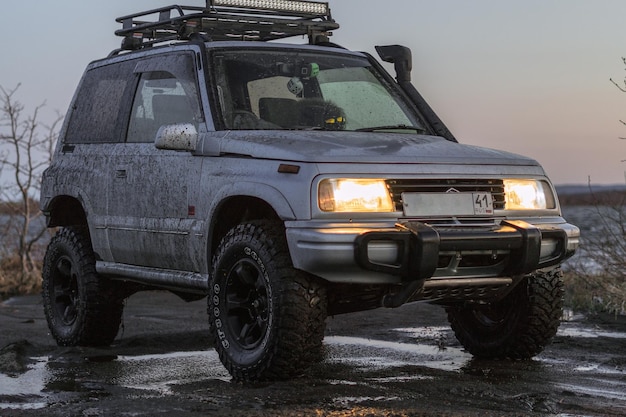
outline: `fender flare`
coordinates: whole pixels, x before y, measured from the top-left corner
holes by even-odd
[[[57,191],[54,196],[41,196],[40,209],[47,217],[51,214],[51,208],[56,205],[56,203],[59,199],[66,198],[77,200],[84,212],[86,217],[88,217],[90,213],[93,213],[92,207],[93,207],[92,203],[87,194],[80,188],[76,186],[71,185],[57,188]]]
[[[208,221],[205,239],[207,258],[209,263],[212,255],[210,245],[214,235],[217,218],[216,214],[220,209],[224,202],[231,198],[238,197],[250,197],[257,198],[267,203],[276,213],[281,220],[295,220],[296,218],[294,211],[286,198],[279,190],[266,184],[246,181],[222,186],[216,193],[209,207],[207,221]]]
[[[264,201],[271,206],[280,218],[284,220],[292,220],[296,219],[295,213],[285,196],[277,189],[264,183],[248,182],[235,182],[237,183],[222,186],[215,194],[215,196],[209,208],[209,218],[214,219],[214,215],[219,209],[223,202],[232,197],[253,197]]]

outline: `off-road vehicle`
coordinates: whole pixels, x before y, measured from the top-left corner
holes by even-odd
[[[411,52],[399,45],[376,47],[381,60],[395,65],[394,79],[373,56],[341,48],[328,39],[337,26],[326,3],[305,1],[208,0],[206,6],[169,6],[118,18],[123,47],[87,66],[63,125],[53,162],[42,177],[41,206],[49,227],[59,228],[46,253],[43,270],[43,300],[51,334],[60,345],[109,345],[118,333],[125,299],[138,290],[167,289],[187,300],[208,299],[209,330],[220,358],[235,380],[248,381],[287,378],[304,372],[308,365],[322,358],[326,316],[425,301],[443,306],[459,342],[475,356],[491,358],[529,358],[539,353],[555,334],[561,318],[562,279],[559,265],[578,248],[579,230],[563,219],[553,185],[537,162],[518,155],[460,144],[410,83]],[[294,36],[304,38],[305,45],[274,41]]]

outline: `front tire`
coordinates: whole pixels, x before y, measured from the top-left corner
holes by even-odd
[[[95,268],[95,258],[87,229],[83,227],[64,227],[50,241],[44,258],[42,292],[44,309],[50,332],[60,346],[107,346],[115,339],[120,326],[123,309],[123,299],[119,297],[112,282],[97,275]]]
[[[467,351],[476,357],[491,359],[499,358],[528,359],[540,353],[556,334],[562,316],[563,296],[562,272],[558,268],[548,271],[538,271],[525,277],[507,297],[499,302],[488,306],[447,307],[448,319],[457,338]]]
[[[325,329],[326,309],[326,288],[315,278],[293,268],[281,225],[276,222],[258,221],[236,226],[222,240],[213,261],[212,281],[208,301],[209,322],[216,349],[223,364],[236,381],[254,381],[288,379],[302,373],[313,361],[319,358]]]

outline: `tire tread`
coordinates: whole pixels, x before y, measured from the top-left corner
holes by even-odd
[[[95,259],[87,228],[74,226],[61,228],[51,240],[45,255],[42,273],[43,277],[42,294],[45,313],[51,333],[60,346],[103,346],[110,345],[117,335],[120,326],[123,309],[123,299],[117,296],[113,283],[98,276],[95,269]],[[50,281],[53,269],[59,256],[63,253],[70,256],[77,265],[80,274],[78,281],[80,302],[76,325],[71,329],[58,321],[53,306],[53,285]]]
[[[276,327],[273,340],[269,343],[263,359],[251,366],[242,366],[234,361],[219,342],[210,303],[208,308],[210,329],[220,359],[235,381],[256,381],[289,379],[302,373],[314,362],[318,360],[323,349],[322,342],[324,336],[326,315],[326,287],[316,278],[293,268],[282,226],[279,222],[260,220],[236,226],[224,237],[213,259],[212,277],[216,276],[217,266],[222,258],[233,246],[243,242],[253,242],[260,247],[259,252],[264,252],[273,264],[268,268],[275,274],[277,286],[272,291],[277,298]],[[213,287],[209,295],[209,304],[213,297]]]

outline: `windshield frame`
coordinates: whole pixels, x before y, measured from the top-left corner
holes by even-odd
[[[209,94],[212,104],[214,124],[217,130],[333,130],[345,132],[362,131],[378,131],[378,125],[381,131],[406,134],[429,134],[427,125],[412,102],[378,61],[368,54],[332,47],[253,42],[213,42],[207,50],[211,71]],[[392,109],[389,114],[403,115],[403,119],[384,123],[373,123],[369,125],[346,128],[345,115],[343,119],[343,126],[339,125],[342,120],[342,115],[325,119],[338,124],[330,125],[325,123],[321,126],[282,126],[275,124],[267,124],[259,127],[257,122],[253,125],[240,124],[235,127],[231,115],[227,115],[227,108],[235,108],[235,104],[225,103],[230,99],[224,97],[224,90],[228,81],[225,75],[228,71],[223,68],[225,62],[237,62],[229,57],[247,53],[254,54],[266,54],[269,58],[274,54],[294,60],[319,57],[318,61],[338,62],[343,59],[363,64],[362,68],[377,82],[371,85],[379,85],[385,91],[384,98],[391,100],[398,109]],[[251,109],[249,93],[246,90],[246,103],[242,109],[252,113],[259,119],[261,113],[258,108]],[[304,87],[310,95],[322,95],[318,81]],[[253,78],[246,77],[246,89]],[[390,126],[398,126],[398,129],[390,129]],[[294,95],[299,101],[304,98]],[[258,77],[257,80],[270,78]],[[327,107],[321,112],[328,112]],[[355,64],[353,68],[360,67]]]

